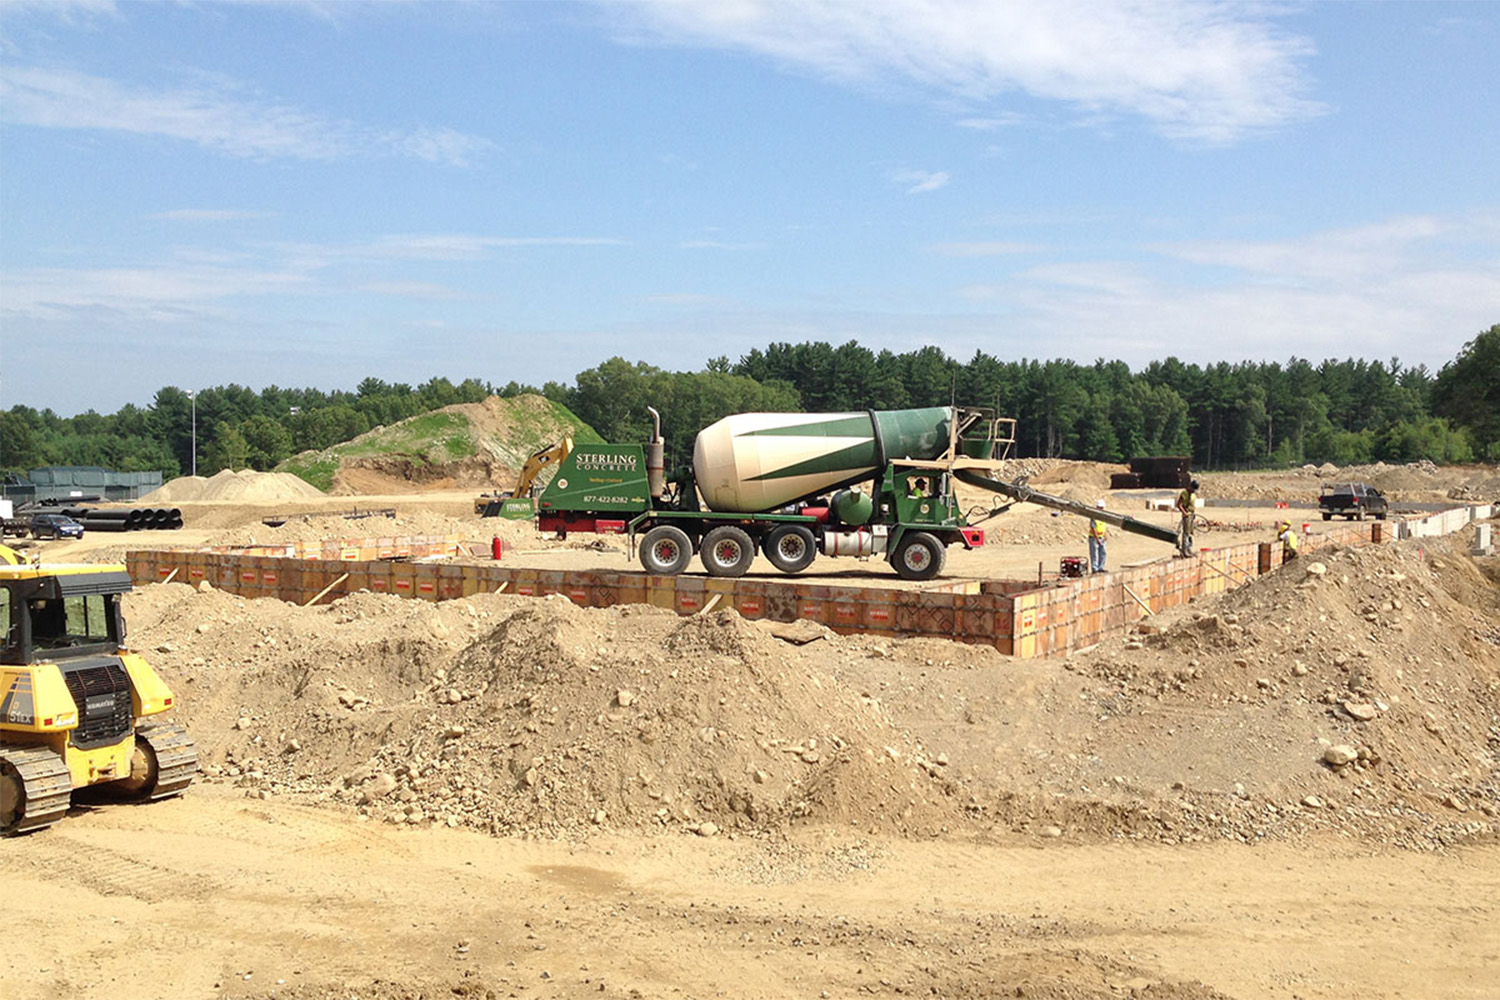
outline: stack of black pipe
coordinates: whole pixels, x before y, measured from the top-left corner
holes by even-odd
[[[87,531],[119,532],[137,530],[169,530],[182,528],[183,520],[180,508],[99,509],[93,508],[67,508],[63,513],[81,523]]]

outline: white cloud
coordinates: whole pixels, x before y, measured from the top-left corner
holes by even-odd
[[[1493,247],[1500,228],[1494,220],[1410,217],[1275,241],[1220,241],[1159,245],[1160,261],[1075,261],[1040,264],[989,284],[967,286],[958,292],[978,307],[1003,310],[1008,337],[1022,344],[1055,343],[1054,355],[1122,357],[1135,365],[1171,354],[1205,364],[1220,360],[1398,356],[1406,362],[1441,366],[1468,339],[1500,319],[1500,270]]]
[[[103,309],[119,314],[151,319],[176,317],[207,304],[237,296],[279,294],[311,291],[310,276],[300,271],[183,263],[156,267],[101,269],[27,269],[0,274],[0,315],[38,320],[56,319],[87,310]]]
[[[612,238],[576,236],[542,237],[499,237],[458,234],[389,235],[367,243],[344,246],[324,246],[312,248],[319,256],[389,259],[472,260],[483,259],[491,250],[537,247],[584,247],[624,245],[624,241]]]
[[[958,258],[1018,255],[1042,252],[1047,248],[1040,244],[1003,241],[956,241],[934,244],[928,249],[940,256]]]
[[[431,300],[465,297],[440,284],[413,280],[400,274],[387,278],[361,273],[356,281],[349,276],[353,271],[370,272],[383,265],[410,261],[441,262],[484,260],[492,251],[532,247],[587,247],[620,245],[621,241],[589,237],[493,237],[454,235],[400,236],[351,245],[286,244],[257,246],[235,252],[186,248],[159,264],[129,268],[95,269],[34,268],[0,272],[0,315],[16,319],[55,320],[93,310],[106,310],[122,315],[150,318],[178,315],[236,297],[313,296],[358,291]]]
[[[37,68],[9,68],[0,73],[0,120],[13,125],[120,132],[189,142],[233,156],[262,159],[282,158],[321,161],[389,155],[409,157],[456,166],[466,166],[492,146],[487,140],[446,129],[419,128],[407,131],[378,131],[345,121],[327,119],[285,105],[249,99],[227,87],[202,84],[174,90],[136,89],[109,79],[75,72]]]
[[[1107,0],[986,0],[822,0],[741,0],[707,3],[691,0],[644,0],[627,6],[616,2],[603,7],[655,41],[740,48],[842,83],[864,85],[892,81],[915,84],[950,102],[956,98],[975,110],[959,117],[969,125],[991,114],[991,104],[1013,92],[1066,103],[1085,119],[1124,114],[1141,116],[1165,136],[1222,144],[1323,112],[1323,107],[1303,96],[1308,86],[1300,63],[1313,52],[1310,41],[1277,28],[1268,15],[1275,7],[1236,0],[1171,0],[1124,4]]]
[[[712,304],[721,301],[718,297],[697,293],[662,293],[643,297],[642,301],[655,304],[674,306],[700,306]]]
[[[427,300],[449,300],[459,298],[460,294],[453,289],[436,283],[405,280],[370,282],[359,285],[357,291],[394,297]]]
[[[890,176],[894,183],[907,186],[906,193],[911,194],[927,193],[943,188],[950,182],[950,175],[945,171],[901,170],[893,172]]]
[[[198,223],[206,223],[255,220],[276,217],[277,213],[257,211],[218,209],[176,209],[150,215],[146,218],[175,222]]]
[[[1407,252],[1417,244],[1429,243],[1453,228],[1433,217],[1415,216],[1359,227],[1329,231],[1281,241],[1197,241],[1161,244],[1152,247],[1162,254],[1193,263],[1230,268],[1298,284],[1388,275],[1407,264]]]
[[[684,249],[750,250],[763,248],[764,244],[751,242],[743,243],[733,243],[724,241],[700,239],[683,241],[679,243],[679,248]]]

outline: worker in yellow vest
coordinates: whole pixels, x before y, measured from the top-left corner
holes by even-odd
[[[1289,522],[1283,521],[1279,523],[1277,539],[1282,543],[1283,562],[1287,562],[1297,558],[1299,541]]]
[[[1196,515],[1198,480],[1191,480],[1188,486],[1180,492],[1174,505],[1180,516],[1179,541],[1179,551],[1181,555],[1188,556],[1192,554],[1193,546],[1193,532]]]
[[[1097,518],[1091,518],[1088,535],[1090,566],[1091,573],[1101,573],[1105,571],[1107,528],[1106,522]],[[1105,508],[1105,501],[1101,499],[1096,502],[1096,508],[1101,510]]]

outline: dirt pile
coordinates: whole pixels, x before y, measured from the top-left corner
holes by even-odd
[[[1438,502],[1448,498],[1478,503],[1500,500],[1500,474],[1493,466],[1440,466],[1424,460],[1405,464],[1389,465],[1382,462],[1341,468],[1328,464],[1318,467],[1310,465],[1282,472],[1265,471],[1249,473],[1199,473],[1205,497],[1317,501],[1322,486],[1334,482],[1363,482],[1374,486],[1395,503]]]
[[[1500,813],[1500,588],[1462,536],[1319,553],[1236,591],[1143,621],[1136,631],[1064,660],[1014,661],[991,649],[932,640],[830,635],[817,626],[746,622],[729,610],[687,618],[644,606],[581,610],[565,600],[488,595],[435,605],[364,593],[315,609],[171,585],[146,588],[129,598],[132,633],[180,695],[212,778],[244,787],[246,794],[338,803],[389,823],[463,825],[500,833],[580,834],[609,829],[767,834],[804,822],[920,836],[942,832],[1005,839],[1261,840],[1327,833],[1425,849],[1494,833]]]
[[[286,793],[335,800],[387,821],[549,834],[618,828],[764,833],[801,820],[908,834],[933,833],[960,820],[941,758],[934,759],[889,720],[876,699],[843,688],[817,663],[817,653],[776,637],[790,626],[746,622],[731,610],[685,619],[663,610],[632,606],[598,610],[577,608],[565,599],[486,597],[433,605],[365,593],[313,610],[169,584],[131,597],[133,637],[151,647],[158,670],[183,690],[184,713],[202,750],[208,774],[265,795]],[[815,647],[837,639],[801,629],[788,634]]]
[[[512,487],[522,465],[532,453],[569,435],[582,440],[597,440],[597,435],[566,408],[539,395],[527,394],[514,397],[490,397],[479,403],[456,404],[388,427],[378,428],[318,455],[338,461],[330,492],[336,495],[395,494],[454,488]],[[419,428],[446,415],[436,438]]]
[[[208,478],[195,476],[178,477],[140,498],[138,504],[145,505],[200,501],[274,500],[321,496],[322,492],[298,477],[289,473],[261,472],[246,469],[237,472],[225,469]]]
[[[1205,607],[1141,625],[1136,637],[1112,640],[1072,665],[1097,682],[1092,695],[1109,719],[1093,737],[1098,766],[1078,769],[1086,783],[1120,767],[1148,785],[1170,785],[1182,805],[1174,826],[1193,835],[1226,835],[1249,839],[1321,828],[1412,846],[1429,846],[1492,830],[1500,809],[1500,592],[1466,553],[1468,539],[1458,537],[1336,551],[1290,566]]]

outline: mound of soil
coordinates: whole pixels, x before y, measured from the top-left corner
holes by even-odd
[[[488,596],[434,605],[366,593],[311,610],[172,585],[146,589],[130,598],[135,637],[155,646],[156,667],[183,691],[182,705],[211,775],[238,782],[257,794],[294,793],[343,803],[389,822],[463,824],[497,832],[564,833],[612,827],[765,833],[802,820],[916,835],[937,831],[961,819],[940,764],[889,720],[876,699],[848,690],[817,665],[818,653],[775,637],[789,626],[746,622],[731,610],[685,620],[668,611],[641,606],[581,610],[566,600]],[[796,641],[837,642],[816,629],[793,633]]]
[[[452,461],[431,461],[430,456],[395,453],[341,457],[331,492],[336,495],[393,494],[455,488],[487,488],[513,486],[523,463],[534,451],[576,433],[577,427],[562,417],[554,404],[539,395],[527,394],[514,397],[490,397],[479,403],[453,404],[435,412],[457,414],[466,420],[477,452]],[[354,441],[378,441],[388,430],[380,427]]]
[[[1463,535],[1323,553],[1234,591],[1204,608],[1145,624],[1134,638],[1110,640],[1089,656],[1074,658],[1075,667],[1102,685],[1093,691],[1108,720],[1094,735],[1095,765],[1078,769],[1079,781],[1106,785],[1123,773],[1126,785],[1170,786],[1191,806],[1176,823],[1203,834],[1227,833],[1246,840],[1292,830],[1324,828],[1415,846],[1448,842],[1490,827],[1500,805],[1500,590],[1465,551],[1472,540]]]
[[[817,625],[746,622],[731,610],[685,618],[647,606],[582,609],[565,600],[486,595],[436,605],[365,593],[313,609],[173,585],[144,587],[128,599],[133,638],[174,686],[213,780],[233,782],[255,796],[289,795],[348,807],[389,823],[464,825],[499,833],[580,834],[607,828],[770,834],[799,823],[834,824],[920,837],[945,830],[991,837],[1251,841],[1327,832],[1424,850],[1495,832],[1500,810],[1500,587],[1494,558],[1472,558],[1465,535],[1319,553],[1223,596],[1170,611],[1066,660],[1016,661],[989,649],[934,640],[831,635]]]
[[[225,469],[208,478],[193,476],[178,477],[140,498],[138,504],[145,505],[199,501],[273,500],[323,496],[322,492],[297,476],[288,473],[260,472],[249,470],[236,471]]]

